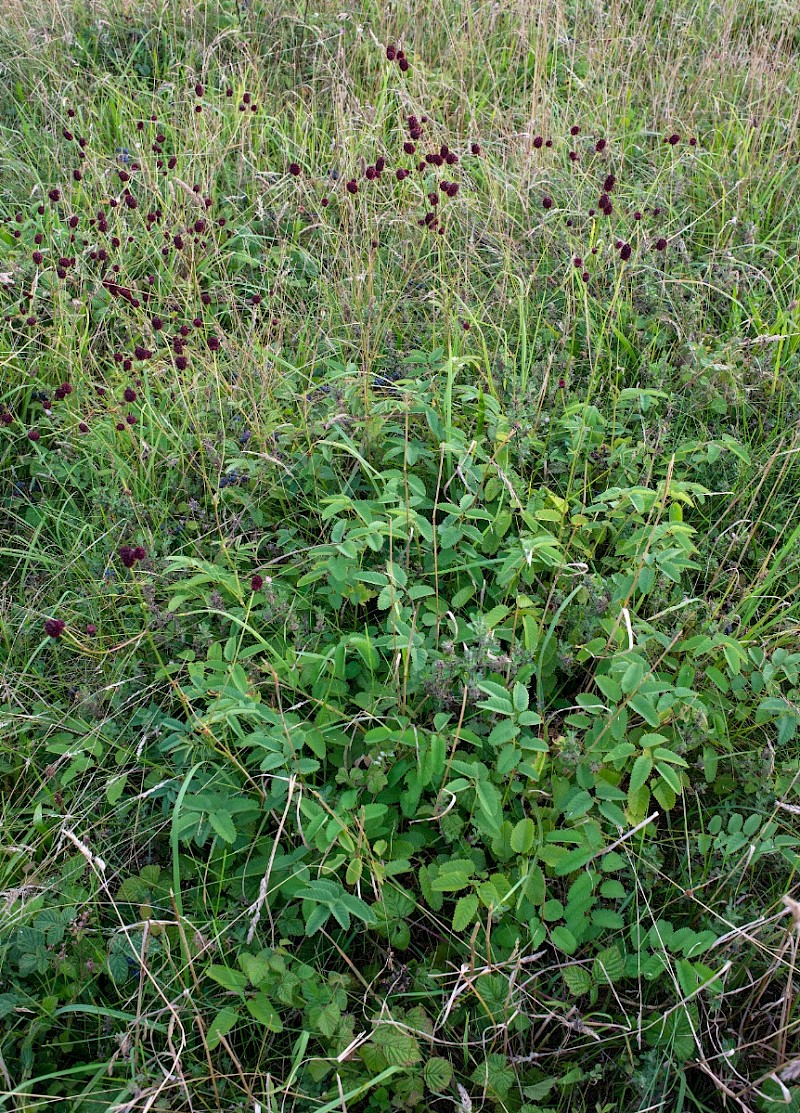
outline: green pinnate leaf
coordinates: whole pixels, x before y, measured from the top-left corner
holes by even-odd
[[[206,1034],[206,1044],[210,1050],[215,1049],[221,1041],[232,1029],[239,1019],[239,1014],[237,1010],[230,1007],[223,1007],[215,1016],[209,1025]]]
[[[434,1093],[440,1093],[447,1089],[453,1078],[453,1068],[449,1060],[435,1056],[427,1060],[423,1072],[423,1076],[426,1087]]]
[[[274,1033],[282,1032],[283,1026],[281,1018],[266,993],[262,992],[247,1000],[246,1005],[249,1012],[258,1022]]]
[[[536,828],[532,819],[528,818],[519,820],[513,829],[510,841],[512,850],[519,854],[528,854],[533,846],[536,834]]]
[[[457,901],[453,916],[452,925],[454,931],[458,932],[462,932],[474,921],[479,905],[479,899],[477,895],[473,893],[462,897]]]
[[[589,992],[592,987],[592,978],[588,970],[581,966],[575,965],[571,965],[563,968],[561,974],[564,982],[571,996],[577,997]]]
[[[653,768],[653,762],[652,757],[648,754],[641,754],[634,762],[631,772],[629,786],[629,790],[632,794],[638,792],[647,781]]]

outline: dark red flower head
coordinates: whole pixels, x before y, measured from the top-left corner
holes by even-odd
[[[544,140],[541,135],[537,135],[533,141],[533,148],[539,149],[543,146]]]
[[[59,638],[62,634],[65,628],[66,624],[63,619],[47,619],[44,624],[46,634],[53,638]]]
[[[28,432],[27,436],[30,441],[35,442],[39,442],[41,434],[39,430],[35,428],[31,428]]]
[[[607,142],[605,139],[598,139],[595,145],[595,150],[598,152],[602,152],[606,148]]]
[[[124,394],[124,398],[126,402],[131,403],[135,401],[137,397],[135,390],[129,386],[125,388]]]
[[[471,148],[470,149],[472,154],[477,156],[481,154],[481,149],[480,145],[476,142],[471,144]]]
[[[410,67],[408,60],[404,57],[398,59],[398,64],[400,69],[403,73],[407,72]]]
[[[656,250],[661,251],[665,251],[667,246],[667,242],[666,238],[661,237],[657,241],[655,245]]]
[[[258,574],[254,574],[251,578],[250,582],[251,590],[254,592],[260,591],[263,586],[263,580],[262,576]]]
[[[126,568],[132,568],[136,560],[133,549],[129,546],[125,545],[119,549],[119,556],[121,561]]]
[[[141,546],[136,546],[133,550],[133,556],[136,561],[140,561],[145,559],[147,554],[145,549]]]
[[[570,130],[570,134],[573,136],[577,136],[580,132],[580,127],[577,125],[573,125]]]
[[[91,637],[97,633],[97,629],[96,625],[92,623],[88,623],[86,627],[86,634]]]
[[[677,145],[680,141],[680,136],[676,133],[674,133],[669,136],[668,141],[669,145]]]
[[[354,179],[350,179],[346,184],[346,188],[349,193],[354,194],[358,192],[358,182]]]
[[[301,168],[299,164],[295,162],[289,163],[289,173],[294,176],[299,176],[301,172]]]
[[[548,210],[552,207],[553,203],[553,199],[549,195],[545,195],[542,199],[542,204],[544,209]]]
[[[623,261],[627,260],[631,257],[632,251],[631,245],[625,242],[620,249],[620,256]]]
[[[198,82],[195,86],[195,95],[198,97],[202,97],[204,94],[204,86]]]
[[[392,44],[388,44],[386,48],[386,56],[389,61],[395,61],[397,53],[396,47]]]

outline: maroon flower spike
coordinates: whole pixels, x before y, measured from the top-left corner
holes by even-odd
[[[366,168],[365,173],[365,178],[368,180],[374,180],[376,176],[376,172],[375,167],[370,165]]]
[[[694,136],[689,139],[689,145],[693,147],[697,145],[697,140]]]
[[[573,125],[570,130],[570,134],[573,136],[577,136],[580,132],[580,127],[577,125]]]
[[[398,168],[395,173],[396,178],[399,182],[403,180],[408,176],[409,172],[406,168]]]
[[[40,433],[38,429],[33,428],[28,431],[27,436],[30,441],[34,442],[38,442],[40,439]]]
[[[125,402],[132,403],[136,400],[137,396],[135,390],[129,386],[125,388],[124,395]]]
[[[349,193],[354,194],[358,192],[358,182],[354,179],[350,179],[346,184],[346,188]]]
[[[5,410],[0,416],[0,422],[5,425],[10,425],[13,421],[13,417],[11,413]]]
[[[403,145],[403,149],[406,154],[412,155],[416,152],[416,147],[414,143],[410,141],[405,141]]]
[[[32,258],[33,262],[37,265],[41,264],[43,260],[43,255],[41,251],[35,250],[32,254]]]
[[[378,173],[381,173],[385,168],[386,164],[386,160],[384,156],[379,156],[375,163],[375,168]]]
[[[56,202],[60,200],[61,196],[60,191],[55,188],[48,191],[48,196],[51,201]]]
[[[632,249],[630,244],[624,243],[620,249],[620,256],[623,261],[630,259],[632,253]]]
[[[129,546],[125,545],[120,548],[118,555],[125,568],[132,568],[137,559],[134,554],[134,550]]]
[[[566,387],[566,383],[564,378],[563,377],[558,379],[558,389],[564,390]]]
[[[552,140],[548,139],[547,141],[546,139],[545,146],[548,148],[552,148],[553,144]]]
[[[595,145],[595,150],[598,152],[602,152],[606,148],[607,142],[605,139],[598,139]]]
[[[542,199],[542,204],[544,209],[548,210],[552,207],[553,203],[553,199],[549,195],[545,195]]]
[[[92,623],[88,623],[86,627],[86,632],[87,636],[92,637],[97,634],[97,629],[96,625]]]
[[[218,351],[220,347],[220,340],[216,337],[209,337],[207,342],[208,348],[212,351]]]
[[[533,148],[539,149],[543,146],[544,140],[541,135],[537,135],[533,141]]]
[[[137,360],[146,360],[152,358],[153,354],[152,350],[137,345],[134,350],[134,355]]]
[[[575,151],[571,151],[570,150],[569,155],[570,160],[574,162],[578,160],[578,153]]]
[[[198,82],[195,86],[195,95],[198,97],[202,97],[204,94],[204,86]]]
[[[301,168],[298,163],[292,162],[289,166],[289,173],[294,176],[299,176],[301,172]]]
[[[481,146],[477,143],[472,143],[470,149],[472,154],[476,156],[481,154]]]
[[[658,239],[655,245],[656,250],[661,251],[665,251],[667,246],[667,240],[663,237]]]
[[[386,48],[386,56],[389,61],[395,61],[397,53],[396,48],[393,44],[389,44]]]
[[[89,426],[85,421],[80,421],[78,427],[79,431],[84,434],[89,432]]]
[[[642,213],[638,210],[634,212],[633,216],[634,220],[639,221],[642,219]]]
[[[680,136],[676,133],[672,133],[668,139],[668,143],[673,146],[678,144],[680,141]]]
[[[603,188],[605,192],[610,192],[614,189],[616,177],[612,174],[610,174],[605,178]]]
[[[133,556],[136,561],[140,561],[145,559],[147,554],[145,549],[141,546],[136,546],[133,550]]]
[[[52,638],[59,638],[62,634],[65,628],[66,624],[62,619],[47,619],[44,625],[46,634]]]
[[[584,283],[588,283],[590,279],[590,276],[588,271],[584,271],[581,276]]]
[[[260,591],[263,586],[263,580],[262,576],[258,574],[254,574],[251,578],[250,582],[251,590],[254,592]]]

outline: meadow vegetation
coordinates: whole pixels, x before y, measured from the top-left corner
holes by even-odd
[[[800,358],[800,14],[781,0],[497,0],[411,0],[87,3],[4,2],[0,47],[0,1109],[38,1111],[495,1111],[800,1110],[800,761]]]

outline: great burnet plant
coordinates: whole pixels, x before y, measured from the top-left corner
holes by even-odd
[[[167,609],[186,623],[202,615],[221,635],[203,654],[189,649],[162,669],[177,688],[175,719],[159,716],[158,765],[176,768],[193,783],[153,788],[149,803],[170,822],[175,883],[201,877],[220,894],[241,894],[246,908],[239,936],[244,974],[234,978],[242,1006],[224,1005],[211,1022],[221,1037],[250,1016],[277,1036],[303,1002],[282,999],[267,976],[248,983],[252,962],[271,963],[279,942],[333,934],[351,954],[372,939],[409,958],[420,985],[447,953],[468,955],[491,945],[492,961],[503,964],[543,946],[557,963],[569,994],[610,1002],[609,988],[641,975],[670,984],[676,961],[686,995],[715,978],[715,965],[702,959],[725,926],[711,917],[698,923],[691,902],[645,940],[630,852],[665,863],[657,837],[699,778],[712,800],[737,750],[729,723],[752,724],[752,688],[772,684],[757,716],[786,716],[795,663],[784,655],[771,662],[731,634],[686,637],[680,625],[698,565],[693,518],[709,494],[700,484],[668,474],[652,483],[616,484],[586,499],[526,480],[502,455],[504,427],[496,412],[482,436],[468,438],[454,428],[446,441],[437,412],[417,405],[415,430],[371,443],[370,461],[346,439],[328,435],[314,450],[329,469],[330,494],[320,489],[320,535],[310,547],[292,526],[280,536],[283,552],[252,590],[257,553],[221,551],[216,562],[176,558],[169,566]],[[355,1085],[381,1064],[417,1073],[416,1043],[433,1016],[420,1007],[411,1044],[396,1050],[379,1029],[349,1061],[342,1078]],[[642,1025],[652,1045],[674,1049],[692,1028],[692,1015],[655,1008]],[[334,1017],[332,999],[307,1019],[317,1040],[353,1035],[346,991]],[[522,1036],[532,1021],[518,1001],[511,1012],[499,1001],[478,1019]],[[764,828],[763,854],[792,852]],[[326,1071],[308,1067],[307,1086],[324,1086]],[[336,471],[345,458],[352,478],[343,486]],[[427,944],[412,927],[427,924]],[[465,1022],[461,1007],[446,1022]]]

